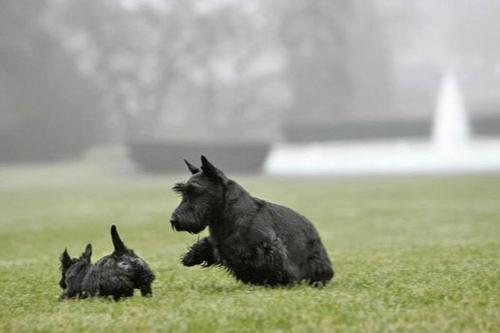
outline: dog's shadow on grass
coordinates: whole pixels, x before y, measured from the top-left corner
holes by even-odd
[[[331,290],[334,286],[336,281],[332,281],[324,285],[320,285],[314,286],[305,281],[298,283],[287,285],[279,285],[275,286],[263,285],[247,284],[237,281],[229,274],[222,269],[212,268],[205,268],[206,271],[194,271],[192,276],[186,281],[186,272],[182,269],[174,268],[161,265],[158,268],[158,278],[154,285],[161,294],[178,293],[191,293],[193,292],[208,295],[251,293],[258,292],[262,293],[269,292],[301,292],[305,290],[314,290],[318,291],[325,290]]]
[[[276,286],[264,285],[257,285],[247,284],[235,281],[227,283],[224,282],[218,283],[195,284],[182,286],[181,291],[194,291],[205,294],[233,294],[242,293],[265,292],[292,292],[290,293],[306,290],[314,290],[318,291],[331,289],[333,285],[332,283],[325,285],[313,286],[307,283],[299,283],[288,285],[280,285]],[[176,290],[180,290],[177,287]]]

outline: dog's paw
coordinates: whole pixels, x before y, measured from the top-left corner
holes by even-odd
[[[197,258],[189,253],[185,255],[184,255],[182,259],[181,260],[182,265],[187,266],[185,267],[190,267],[201,264],[203,262]]]

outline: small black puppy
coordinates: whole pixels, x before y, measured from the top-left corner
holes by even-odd
[[[78,258],[71,258],[66,249],[60,257],[61,265],[62,277],[59,284],[63,290],[61,298],[72,298],[76,297],[83,298],[97,296],[111,296],[116,300],[125,297],[133,296],[134,289],[140,289],[142,296],[151,296],[152,292],[151,285],[155,278],[153,273],[145,261],[135,254],[133,250],[126,247],[119,235],[114,224],[111,228],[111,235],[114,247],[114,252],[102,258],[93,265],[91,264],[92,246],[88,244],[83,254]]]
[[[173,228],[178,231],[187,231],[191,233],[199,233],[208,225],[209,236],[203,238],[193,245],[188,253],[183,256],[182,263],[186,266],[201,265],[205,266],[218,265],[225,267],[239,280],[246,283],[277,285],[306,281],[312,284],[326,284],[334,275],[330,260],[315,228],[306,218],[288,208],[253,197],[242,187],[234,181],[226,177],[222,171],[218,169],[203,156],[201,170],[185,161],[193,176],[185,183],[177,183],[173,189],[182,195],[182,201],[173,213],[170,221]]]

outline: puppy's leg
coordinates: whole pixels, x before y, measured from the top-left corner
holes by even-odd
[[[334,270],[325,250],[324,249],[320,248],[309,255],[308,260],[308,273],[307,279],[311,285],[315,286],[319,286],[324,285],[334,277]]]
[[[209,237],[204,237],[191,246],[190,250],[183,256],[182,261],[182,265],[187,266],[202,265],[206,267],[211,266],[218,263],[214,250],[212,243]]]
[[[63,300],[68,299],[70,298],[64,290],[59,297],[59,300]]]
[[[144,297],[152,297],[152,289],[150,284],[146,285],[145,285],[140,288],[141,295]]]

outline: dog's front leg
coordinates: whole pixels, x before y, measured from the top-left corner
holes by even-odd
[[[201,265],[206,267],[214,265],[218,263],[218,259],[214,253],[214,248],[212,243],[209,237],[204,237],[191,246],[190,250],[183,256],[182,260],[182,264],[188,267],[196,265]]]

